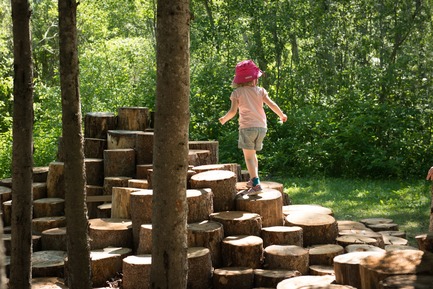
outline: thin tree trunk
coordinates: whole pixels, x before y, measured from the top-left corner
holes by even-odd
[[[30,28],[30,10],[28,1],[24,0],[12,0],[12,12],[14,47],[14,98],[13,121],[13,136],[12,177],[13,181],[12,186],[12,231],[10,285],[11,289],[22,289],[31,288],[31,263],[32,241],[31,223],[32,217],[32,177],[33,157],[32,153],[33,111],[33,73],[31,39]],[[5,288],[1,281],[0,288]],[[0,277],[3,281],[3,272]]]
[[[62,138],[64,150],[65,166],[64,170],[65,178],[65,210],[67,221],[67,226],[68,274],[67,279],[69,288],[92,288],[90,274],[90,249],[87,230],[88,224],[85,201],[85,177],[84,160],[83,137],[81,127],[81,113],[78,74],[79,74],[76,23],[76,12],[77,4],[75,0],[59,0],[58,4],[59,14],[60,65],[60,73],[62,104]]]
[[[155,119],[154,157],[153,170],[153,198],[152,221],[153,226],[152,237],[152,246],[151,288],[186,288],[187,280],[187,230],[186,225],[187,211],[186,196],[188,160],[189,96],[190,92],[189,73],[189,25],[190,17],[188,0],[177,0],[169,1],[159,0],[157,10],[157,93]]]

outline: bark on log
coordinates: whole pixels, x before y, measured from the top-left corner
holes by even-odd
[[[137,179],[129,179],[128,182],[128,187],[132,188],[147,189],[148,189],[148,184],[147,180]]]
[[[333,216],[333,212],[331,209],[324,207],[320,205],[308,204],[298,204],[294,205],[287,205],[283,206],[283,214],[286,216],[290,214],[302,212],[308,212],[313,213],[324,214]]]
[[[233,172],[220,170],[213,171],[207,171],[202,173],[196,174],[191,177],[191,186],[193,189],[210,188],[213,194],[213,202],[214,212],[229,211],[234,209],[234,201],[236,194],[236,177]]]
[[[65,227],[66,225],[66,217],[64,216],[56,216],[52,217],[48,217],[34,218],[32,221],[32,229],[35,234],[40,234],[44,231],[50,229],[60,227]]]
[[[122,187],[113,187],[112,190],[112,199],[111,214],[111,218],[127,219],[131,219],[130,208],[130,197],[131,193],[136,192],[141,190],[136,188]]]
[[[148,255],[129,256],[123,259],[122,268],[123,277],[122,280],[122,289],[150,289],[150,282],[151,260],[151,255],[146,254]]]
[[[334,243],[338,233],[337,223],[334,217],[326,214],[308,213],[294,213],[289,215],[284,219],[288,225],[301,227],[303,230],[304,246],[309,246],[319,244],[330,244]]]
[[[344,253],[344,249],[342,246],[335,244],[327,244],[323,245],[315,245],[309,248],[309,257],[310,265],[321,265],[332,266],[333,264],[333,260],[335,257]]]
[[[87,198],[93,196],[102,196],[104,193],[104,187],[100,186],[86,185],[86,202],[88,218],[90,219],[97,218],[97,207],[103,203],[102,201],[100,202],[87,202]]]
[[[40,167],[33,167],[32,171],[33,173],[33,182],[36,183],[46,183],[49,169],[49,166],[42,166]]]
[[[101,159],[89,158],[84,159],[85,164],[86,182],[87,185],[91,185],[102,186],[104,182],[104,161],[101,157]]]
[[[254,283],[254,278],[253,269],[244,267],[224,267],[226,268],[215,269],[213,273],[213,289],[234,289],[232,288],[241,289],[251,289]]]
[[[141,190],[136,192],[131,193],[130,198],[130,210],[132,225],[132,232],[133,236],[134,248],[137,249],[139,241],[139,237],[140,227],[143,224],[152,224],[152,206],[153,190]]]
[[[204,221],[209,219],[209,215],[213,213],[213,195],[211,189],[187,189],[186,193],[188,210],[187,221],[188,223],[192,223]]]
[[[139,131],[129,130],[108,130],[107,133],[107,149],[109,150],[122,149],[135,149],[136,143],[136,136],[138,132]]]
[[[196,157],[192,157],[191,160],[195,160],[191,162],[190,165],[195,166],[206,165],[211,164],[211,158],[210,160],[211,154],[209,150],[193,149],[189,149],[189,155],[196,155]]]
[[[33,200],[35,200],[45,198],[47,197],[47,184],[45,181],[44,183],[38,182],[34,183],[32,184]]]
[[[224,237],[224,231],[222,223],[207,220],[202,222],[196,223],[188,224],[188,247],[204,247],[210,250],[211,257],[214,268],[220,268],[222,263],[221,248],[221,243]]]
[[[119,107],[118,110],[118,122],[117,127],[121,130],[134,130],[145,131],[148,126],[149,118],[150,116],[148,107]]]
[[[89,230],[90,246],[92,250],[101,249],[112,246],[117,247],[132,248],[132,230],[131,221],[128,219],[116,219],[112,218],[108,219],[102,219],[98,218],[89,220]]]
[[[117,125],[117,118],[114,113],[108,112],[89,112],[91,113],[86,113],[84,121],[84,138],[90,138],[107,139],[107,131],[111,129],[115,129]]]
[[[34,289],[68,289],[63,278],[55,277],[39,277],[35,278],[32,278],[31,284],[31,288]]]
[[[128,187],[128,183],[131,178],[129,177],[105,177],[104,180],[104,195],[112,195],[112,188],[115,187]]]
[[[334,270],[332,265],[313,265],[309,266],[309,274],[315,276],[319,276],[334,275]]]
[[[151,164],[138,164],[136,167],[136,178],[138,179],[142,179],[147,181],[148,177],[148,170],[151,169],[152,169],[153,165]]]
[[[240,194],[236,197],[236,210],[245,211],[259,214],[262,218],[262,227],[279,226],[283,226],[282,199],[282,195],[278,190],[270,189],[263,189],[260,194],[251,196]]]
[[[84,138],[84,145],[83,150],[84,148],[84,154],[85,158],[90,158],[103,159],[103,153],[107,148],[107,143],[106,139],[92,138]]]
[[[287,227],[289,226],[272,226],[270,227],[266,227],[262,228],[261,233],[261,238],[263,239],[263,243],[265,248],[271,245],[294,245],[298,246],[303,247],[303,231],[301,227],[295,226]]]
[[[212,266],[211,257],[209,249],[202,247],[192,247],[187,249],[188,269],[187,288],[192,289],[207,289],[211,288],[212,276]]]
[[[323,289],[327,288],[329,289],[333,289],[332,287],[328,287],[333,283],[335,279],[334,276],[312,276],[309,275],[305,276],[299,276],[284,280],[277,285],[276,289],[299,289],[303,288],[314,289]]]
[[[66,227],[62,227],[58,228],[54,228],[43,231],[41,237],[41,249],[44,250],[50,250],[67,251],[66,240]]]
[[[33,252],[31,257],[32,263],[32,276],[35,277],[60,277],[60,278],[64,277],[64,264],[65,264],[64,260],[67,255],[65,251],[55,251],[49,250],[51,251],[43,251]]]
[[[152,252],[152,224],[142,224],[139,229],[139,235],[137,248],[136,250],[138,255],[149,254],[153,253]]]
[[[430,232],[430,233],[419,235],[415,237],[416,241],[417,241],[418,247],[420,250],[429,252],[433,253],[433,232]]]
[[[136,136],[136,144],[135,142],[136,155],[137,165],[146,164],[152,164],[153,162],[153,151],[154,133],[152,132],[139,132]]]
[[[135,154],[135,149],[118,149],[108,150],[108,149],[104,151],[104,177],[129,177],[134,178],[135,176],[136,165]]]
[[[245,235],[251,235],[260,236],[261,231],[262,227],[262,223],[260,215],[243,211],[227,211],[223,212],[219,212],[210,214],[210,220],[217,222],[222,224],[224,228],[224,236]]]
[[[256,269],[261,268],[263,261],[263,242],[261,238],[256,236],[239,235],[237,236],[230,236],[223,239],[222,244],[222,263],[224,267],[246,267]]]
[[[304,275],[308,273],[309,269],[309,257],[308,250],[298,246],[290,245],[272,245],[265,248],[264,251],[265,261],[264,268],[269,269],[274,269],[295,270],[299,272]]]
[[[379,284],[379,288],[382,289],[431,289],[433,286],[433,276],[423,275],[398,275],[394,276],[391,276],[383,280]]]
[[[38,199],[33,201],[33,218],[50,217],[59,216],[64,216],[65,201],[64,199],[56,198],[44,198],[42,199]]]
[[[51,162],[49,165],[49,170],[47,178],[47,197],[52,198],[60,198],[64,199],[65,198],[64,175],[64,163],[62,162]]]
[[[219,145],[218,141],[189,141],[189,148],[192,149],[198,149],[209,150],[210,152],[210,163],[213,164],[218,164],[219,162]]]
[[[254,272],[254,286],[257,287],[263,287],[276,288],[279,282],[283,281],[283,280],[299,276],[302,274],[298,271],[294,270],[279,270],[259,269],[255,269]]]

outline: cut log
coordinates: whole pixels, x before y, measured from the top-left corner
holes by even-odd
[[[297,213],[302,212],[300,213],[306,212],[322,214],[330,215],[333,216],[333,212],[331,209],[324,207],[320,205],[308,204],[298,204],[294,205],[287,205],[283,206],[283,214],[286,216],[290,214]]]
[[[213,289],[234,289],[232,288],[241,289],[251,289],[254,283],[254,278],[253,269],[244,267],[224,267],[226,268],[215,269],[213,273]]]
[[[303,231],[301,227],[295,226],[272,226],[270,227],[266,227],[262,228],[261,233],[261,238],[263,239],[263,243],[265,248],[271,245],[294,245],[298,246],[303,247]]]
[[[111,246],[117,247],[132,248],[132,230],[131,221],[127,219],[116,219],[112,218],[108,219],[102,219],[98,218],[89,220],[89,230],[90,246],[92,250],[105,248]]]
[[[151,164],[138,164],[136,167],[136,178],[138,179],[142,179],[147,181],[148,177],[148,170],[151,169],[152,169],[153,165]]]
[[[402,238],[394,236],[388,235],[387,236],[383,236],[384,244],[384,246],[391,245],[408,245],[409,243],[407,239]]]
[[[49,169],[49,166],[41,166],[39,167],[33,167],[32,171],[33,173],[33,182],[36,183],[46,183]]]
[[[284,280],[277,285],[276,289],[299,289],[304,288],[313,289],[317,288],[324,289],[333,289],[332,287],[328,287],[333,283],[335,279],[334,276],[327,275],[325,276],[315,276],[307,275],[305,276],[299,276]],[[353,289],[355,288],[350,288]]]
[[[139,131],[129,130],[108,130],[107,133],[107,149],[109,150],[122,149],[135,149],[136,143],[136,136],[138,132]]]
[[[153,190],[142,190],[135,192],[131,193],[130,198],[130,210],[132,225],[132,231],[133,237],[134,247],[136,250],[139,242],[139,238],[140,228],[142,224],[152,224],[152,206]]]
[[[118,122],[117,126],[119,130],[130,130],[145,131],[148,126],[150,115],[148,107],[119,107],[118,110]]]
[[[423,275],[398,275],[394,276],[391,276],[383,280],[379,284],[379,288],[382,289],[429,289],[433,288],[433,276]]]
[[[131,255],[132,251],[130,248],[109,247],[97,250],[93,250],[90,252],[92,279],[93,286],[97,286],[101,287],[105,286],[107,281],[116,276],[117,273],[122,271],[122,260],[128,256]]]
[[[104,161],[101,157],[101,159],[91,158],[88,158],[84,159],[85,164],[86,182],[87,185],[91,185],[102,186],[104,182]]]
[[[384,239],[387,237],[385,237],[381,234],[377,232],[375,232],[369,229],[365,230],[356,230],[353,229],[349,230],[340,230],[339,233],[340,236],[360,236],[372,238],[377,240],[377,246],[381,248],[384,248],[385,243]]]
[[[361,235],[345,235],[343,236],[337,237],[336,240],[337,244],[341,245],[341,246],[345,247],[352,244],[365,244],[374,246],[379,247],[379,243],[377,239],[372,238]]]
[[[313,265],[309,266],[309,274],[315,276],[322,276],[329,275],[333,276],[334,274],[334,270],[332,265]]]
[[[430,232],[430,233],[419,235],[418,234],[415,238],[417,242],[418,246],[418,247],[420,250],[429,252],[433,253],[433,232]]]
[[[213,202],[214,212],[229,211],[234,209],[234,202],[236,194],[236,177],[234,173],[229,171],[219,170],[209,171],[193,175],[190,182],[193,189],[210,188],[213,194]]]
[[[386,251],[384,249],[373,245],[363,244],[350,244],[345,247],[345,251],[346,253],[357,252],[363,252],[372,251],[378,252],[382,252]]]
[[[392,223],[393,223],[393,221],[392,219],[384,218],[367,218],[365,219],[361,219],[360,222],[366,225],[366,226],[379,224]]]
[[[134,188],[147,189],[148,189],[148,184],[147,180],[139,179],[129,179],[128,182],[128,187]]]
[[[65,227],[66,225],[66,217],[64,216],[55,216],[51,217],[47,217],[35,218],[32,221],[32,229],[35,234],[42,234],[43,231],[54,228],[61,227]]]
[[[219,162],[219,145],[218,141],[189,141],[189,147],[190,149],[194,149],[209,150],[210,152],[210,164],[218,164]]]
[[[186,193],[188,210],[187,221],[189,223],[194,223],[203,221],[209,219],[209,215],[213,213],[213,195],[211,189],[207,188],[208,189],[187,189]]]
[[[210,220],[217,222],[222,224],[224,228],[224,236],[243,235],[251,235],[260,236],[261,231],[262,227],[262,223],[260,215],[243,211],[227,211],[223,212],[219,212],[210,214]]]
[[[33,252],[31,257],[32,265],[32,276],[35,277],[60,277],[60,278],[64,277],[64,260],[67,255],[65,251],[55,251],[52,250],[48,251],[41,251]]]
[[[12,188],[12,178],[6,178],[4,179],[0,179],[0,186],[9,187],[7,188]]]
[[[112,188],[115,187],[128,187],[128,183],[131,178],[129,177],[105,177],[104,180],[104,195],[112,195]]]
[[[283,281],[283,280],[302,275],[299,271],[293,270],[277,270],[259,269],[255,269],[254,272],[254,286],[257,287],[263,287],[276,288],[279,282]]]
[[[265,189],[273,189],[278,190],[282,194],[283,202],[283,206],[291,205],[291,201],[288,195],[289,194],[284,193],[284,189],[283,184],[277,182],[267,181],[261,181],[261,187]],[[246,185],[248,181],[241,181],[236,183],[236,188],[239,193],[248,189]],[[284,211],[284,206],[283,209]]]
[[[106,139],[92,138],[84,138],[84,154],[85,158],[90,158],[103,159],[103,151],[108,148],[107,147],[107,143]]]
[[[273,270],[277,269],[290,270],[294,270],[298,271],[302,274],[307,274],[309,270],[309,257],[308,250],[298,246],[290,245],[272,245],[264,248],[264,255],[265,259],[264,268]]]
[[[123,275],[122,282],[122,289],[146,289],[150,288],[150,282],[151,260],[151,255],[146,254],[148,255],[129,256],[123,259],[122,270]]]
[[[31,284],[31,288],[34,289],[68,289],[63,278],[55,277],[40,277],[36,278],[32,278]]]
[[[399,229],[399,228],[398,224],[392,223],[378,223],[380,224],[375,224],[367,225],[367,227],[376,232],[383,231],[398,231]]]
[[[11,233],[3,233],[2,238],[4,246],[4,254],[7,256],[9,256],[11,252],[11,244],[12,240]],[[37,235],[32,235],[32,250],[33,252],[40,251],[41,249],[41,236]]]
[[[223,239],[222,244],[222,263],[224,267],[246,267],[256,269],[261,268],[263,261],[263,242],[261,238],[256,236],[239,235],[237,236],[230,236]]]
[[[42,250],[50,250],[67,251],[66,238],[66,227],[62,227],[58,228],[54,228],[43,231],[41,235],[41,246]]]
[[[340,230],[348,230],[353,229],[358,230],[367,229],[367,228],[363,223],[354,221],[346,220],[338,220],[337,222],[339,231]]]
[[[240,164],[236,163],[225,163],[223,164],[225,168],[223,169],[225,170],[233,172],[235,174],[237,182],[240,181],[241,175],[241,168]]]
[[[380,231],[377,233],[379,233],[385,236],[393,236],[403,238],[405,239],[406,237],[406,232],[402,231]]]
[[[130,208],[130,197],[131,193],[136,192],[141,190],[136,188],[122,187],[113,187],[112,190],[112,201],[111,214],[111,218],[130,219],[131,219]]]
[[[418,248],[412,246],[406,245],[386,245],[384,250],[387,251],[405,250],[418,250]]]
[[[309,246],[319,244],[330,244],[334,243],[338,233],[337,223],[334,217],[326,214],[310,213],[299,213],[288,214],[285,218],[286,224],[290,226],[298,226],[303,229],[303,233],[304,241],[303,239],[304,246]]]
[[[88,218],[90,219],[97,218],[97,207],[102,204],[103,204],[103,201],[92,201],[92,197],[98,196],[102,196],[104,194],[104,190],[103,186],[100,186],[86,185],[86,202]],[[111,199],[108,201],[111,202]]]
[[[149,254],[153,253],[152,252],[152,224],[142,224],[139,229],[139,236],[138,240],[137,251],[136,249],[138,255]]]
[[[192,289],[202,289],[211,288],[212,280],[212,266],[211,257],[209,249],[202,247],[191,247],[187,249],[188,269],[187,288]]]
[[[225,168],[224,164],[216,164],[215,163],[211,164],[195,166],[191,169],[197,173],[200,173],[213,170],[225,170]]]
[[[84,125],[84,138],[90,138],[107,139],[107,131],[111,129],[115,129],[117,125],[117,118],[114,113],[108,112],[91,112],[85,114]]]
[[[259,214],[262,218],[262,227],[279,226],[283,226],[282,199],[282,195],[278,190],[272,189],[264,189],[257,195],[250,196],[241,194],[236,197],[236,210],[250,212]]]
[[[43,199],[38,199],[33,201],[33,217],[36,218],[45,217],[60,216],[64,215],[65,201],[64,199],[58,198],[41,198]]]
[[[47,183],[45,182],[34,182],[32,185],[33,200],[35,200],[45,198],[47,197]]]
[[[188,224],[188,247],[204,247],[209,249],[210,251],[213,267],[217,268],[221,267],[222,260],[221,251],[221,243],[224,237],[224,231],[222,223],[207,220],[202,222]],[[141,243],[141,237],[140,240]]]
[[[136,154],[134,149],[116,149],[110,150],[108,149],[104,151],[104,177],[129,177],[134,178],[135,176],[136,165],[135,154]]]
[[[47,177],[47,197],[52,198],[60,198],[64,199],[65,195],[64,178],[64,163],[62,162],[51,162],[49,165],[49,171]]]
[[[0,186],[0,202],[2,203],[6,201],[8,201],[12,199],[12,189],[8,187]]]
[[[111,208],[112,204],[110,203],[105,203],[103,204],[98,206],[97,209],[97,218],[110,218],[111,216]]]
[[[311,247],[307,248],[309,249],[309,259],[310,265],[321,265],[332,266],[334,257],[335,257],[344,253],[344,249],[342,246],[335,244],[325,244],[323,245],[315,245]]]
[[[195,166],[206,165],[211,164],[210,153],[210,151],[208,150],[194,149],[189,149],[189,155],[196,155],[196,157],[192,157],[191,160],[195,160],[190,163],[190,165]]]
[[[9,226],[11,225],[12,211],[12,200],[9,200],[2,203],[2,212],[3,226]]]
[[[136,155],[137,165],[144,164],[152,164],[153,162],[153,151],[154,133],[152,132],[139,132],[136,136],[136,144],[135,142]]]
[[[413,274],[426,274],[433,275],[433,253],[425,252],[418,250],[401,250],[399,251],[393,251],[377,254],[379,255],[369,256],[361,260],[360,267],[361,285],[363,289],[370,289],[379,288],[379,282],[390,276],[396,275]]]

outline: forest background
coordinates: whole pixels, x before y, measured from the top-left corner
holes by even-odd
[[[253,59],[265,73],[260,82],[288,116],[287,124],[279,125],[276,116],[269,112],[269,128],[263,151],[259,155],[262,173],[268,175],[341,177],[345,178],[422,179],[433,162],[432,138],[433,128],[433,73],[433,41],[432,0],[309,0],[191,0],[191,50],[190,140],[218,140],[220,145],[220,162],[244,162],[237,146],[237,120],[222,127],[217,120],[230,106],[231,81],[237,61]],[[151,0],[99,1],[81,1],[78,7],[80,90],[83,114],[100,111],[116,112],[119,106],[145,106],[154,109],[156,90],[156,61],[155,18],[156,2]],[[34,160],[36,166],[45,166],[56,158],[58,138],[61,134],[61,108],[58,59],[58,27],[57,0],[33,0],[32,5],[32,33],[34,68]],[[0,0],[0,178],[10,177],[11,172],[13,85],[13,65],[10,0]]]

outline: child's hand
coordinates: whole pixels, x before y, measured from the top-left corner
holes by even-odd
[[[219,120],[219,121],[223,126],[225,123],[224,117],[220,117]]]
[[[283,123],[287,121],[287,115],[285,114],[283,114],[281,118],[280,116],[280,122]]]

